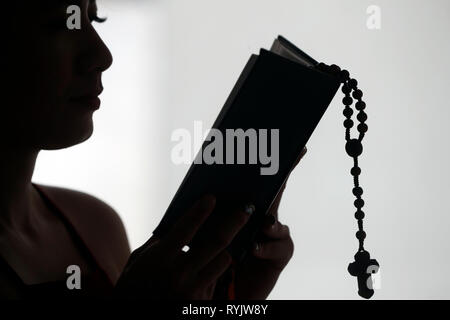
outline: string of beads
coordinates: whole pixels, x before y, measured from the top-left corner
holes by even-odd
[[[355,262],[349,264],[348,270],[351,275],[358,277],[359,294],[365,298],[370,298],[374,292],[373,288],[367,285],[368,279],[372,273],[378,272],[379,264],[375,259],[370,259],[370,253],[364,249],[364,241],[366,237],[366,233],[363,227],[363,221],[365,214],[363,210],[364,202],[362,198],[363,190],[359,182],[359,177],[361,173],[361,169],[358,164],[358,157],[362,154],[363,150],[362,141],[368,129],[367,123],[366,104],[362,99],[363,93],[358,87],[358,83],[356,79],[350,78],[350,74],[347,70],[343,70],[338,66],[333,64],[329,66],[323,63],[319,63],[316,68],[339,78],[342,85],[341,89],[344,94],[342,101],[345,106],[343,112],[345,119],[343,123],[345,128],[345,141],[346,139],[345,149],[348,155],[353,158],[353,166],[350,171],[353,178],[354,186],[352,192],[355,197],[354,204],[356,211],[354,215],[357,221],[358,229],[356,236],[359,242],[359,247],[355,257]],[[358,138],[351,138],[350,133],[350,129],[354,127],[354,121],[352,120],[353,110],[351,106],[356,99],[355,108],[358,112],[356,119],[360,122],[357,126],[357,130],[359,134]]]

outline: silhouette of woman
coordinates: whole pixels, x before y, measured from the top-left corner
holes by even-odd
[[[95,0],[69,1],[81,7],[81,30],[69,30],[66,25],[68,2],[59,0],[30,1],[8,1],[3,5],[4,13],[2,41],[6,44],[1,53],[3,77],[8,82],[3,87],[3,104],[0,131],[0,176],[0,297],[5,299],[80,297],[128,297],[210,299],[227,296],[238,299],[263,299],[267,297],[293,253],[293,244],[288,227],[278,222],[277,213],[281,193],[271,210],[253,251],[244,265],[234,268],[233,291],[219,284],[232,262],[225,249],[248,219],[248,214],[238,209],[228,215],[226,221],[208,218],[215,205],[215,196],[205,195],[185,214],[164,239],[151,239],[131,254],[125,230],[121,220],[115,211],[105,203],[87,194],[72,190],[35,184],[32,179],[35,163],[40,150],[61,149],[78,144],[89,138],[93,130],[92,114],[100,107],[99,96],[103,89],[100,75],[112,65],[111,53],[95,31],[92,22],[99,22]],[[209,240],[185,253],[180,249],[195,235],[199,228],[206,231]],[[68,272],[68,266],[75,266],[75,271]],[[76,281],[77,271],[82,280]]]

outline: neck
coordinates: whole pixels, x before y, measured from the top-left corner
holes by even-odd
[[[31,182],[36,160],[39,151],[32,151],[14,147],[4,148],[0,160],[0,224],[12,227],[18,227],[23,225],[30,221],[32,209],[33,188]]]

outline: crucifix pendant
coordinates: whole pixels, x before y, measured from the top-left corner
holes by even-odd
[[[378,272],[379,268],[378,262],[374,259],[370,259],[370,255],[368,251],[363,250],[357,252],[354,257],[355,261],[349,264],[348,269],[349,273],[353,276],[357,277],[358,285],[358,294],[362,297],[368,299],[372,297],[374,293],[374,285],[372,275]]]

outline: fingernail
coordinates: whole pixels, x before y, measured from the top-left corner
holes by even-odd
[[[247,204],[246,206],[245,204],[244,211],[245,212],[249,215],[252,215],[255,211],[256,209],[254,205],[252,204]]]

